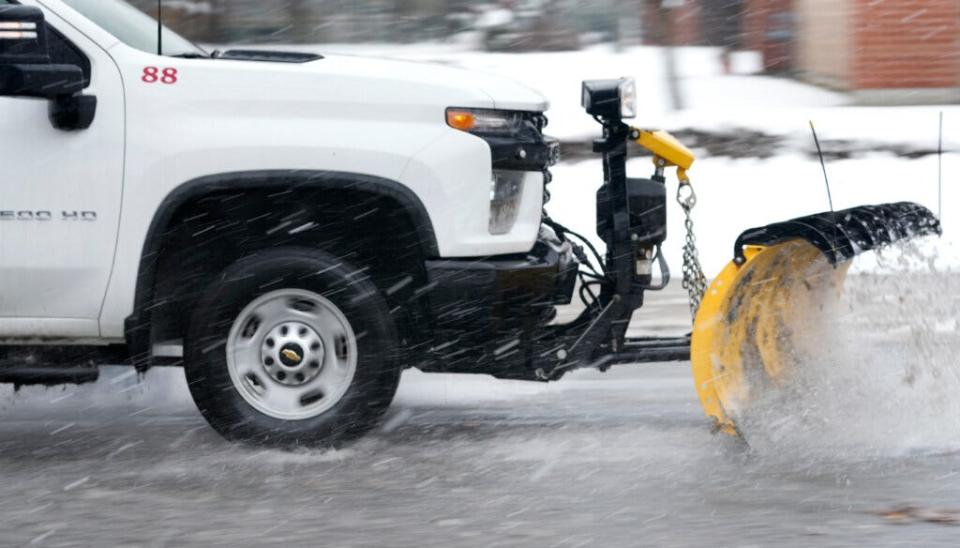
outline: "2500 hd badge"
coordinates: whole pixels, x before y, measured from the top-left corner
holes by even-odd
[[[55,219],[53,212],[49,210],[0,210],[0,221],[51,221]],[[62,211],[58,219],[64,221],[82,221],[91,222],[97,220],[97,212],[93,211]]]

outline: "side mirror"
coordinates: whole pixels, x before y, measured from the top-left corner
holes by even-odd
[[[84,76],[81,68],[75,65],[53,64],[49,55],[46,37],[46,27],[43,13],[39,8],[19,5],[0,5],[0,96],[18,96],[43,97],[51,100],[50,120],[57,129],[85,129],[91,125],[95,114],[96,98],[81,95],[84,84]]]
[[[49,63],[46,41],[46,32],[43,13],[39,8],[16,5],[5,5],[0,7],[0,59],[4,64],[23,63]]]

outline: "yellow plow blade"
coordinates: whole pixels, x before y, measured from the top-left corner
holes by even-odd
[[[910,203],[899,203],[818,214],[745,232],[737,241],[734,259],[714,280],[704,296],[695,320],[691,344],[691,359],[696,389],[705,412],[719,431],[739,436],[738,423],[767,392],[787,386],[802,360],[818,342],[810,333],[826,309],[838,302],[842,294],[844,278],[853,258],[860,253],[906,239],[940,232],[939,221],[924,207]]]

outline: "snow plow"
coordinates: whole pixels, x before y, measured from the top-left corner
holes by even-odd
[[[608,248],[601,272],[590,273],[581,283],[601,290],[576,322],[559,328],[559,336],[545,338],[552,346],[540,356],[553,352],[559,362],[550,370],[538,369],[538,375],[549,381],[569,368],[690,359],[697,391],[704,410],[718,431],[739,436],[738,421],[769,391],[789,385],[792,373],[802,364],[806,349],[817,342],[806,335],[828,306],[838,301],[850,262],[860,254],[910,239],[941,233],[939,220],[926,208],[914,203],[893,203],[820,213],[744,231],[734,244],[732,261],[708,284],[699,263],[690,213],[697,201],[688,174],[695,156],[667,132],[638,130],[622,122],[634,115],[633,83],[628,80],[584,81],[583,106],[603,127],[603,138],[594,142],[595,151],[603,154],[605,182],[598,194],[598,231]],[[623,337],[632,312],[643,304],[643,291],[662,289],[671,279],[660,248],[666,236],[665,170],[675,167],[679,183],[677,199],[687,216],[687,235],[684,250],[683,286],[688,290],[694,323],[690,337],[641,339]],[[633,140],[653,155],[655,172],[651,179],[631,179],[626,176],[626,143]],[[572,233],[548,219],[563,240]],[[654,276],[654,265],[659,265],[662,274]]]
[[[913,203],[896,203],[874,206],[863,206],[841,211],[821,213],[746,231],[736,241],[733,259],[714,280],[704,295],[695,319],[692,336],[691,359],[696,389],[705,411],[720,431],[737,436],[737,420],[764,391],[781,388],[791,381],[791,374],[804,363],[817,341],[807,335],[807,326],[815,325],[823,311],[840,299],[847,270],[857,255],[907,239],[941,232],[939,222],[926,208]]]

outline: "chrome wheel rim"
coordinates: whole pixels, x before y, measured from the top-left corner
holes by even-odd
[[[357,356],[357,340],[352,327],[338,307],[321,295],[301,289],[282,289],[260,296],[244,308],[233,323],[226,344],[228,370],[234,386],[247,403],[270,417],[286,420],[303,420],[321,415],[340,401],[352,382],[356,372]]]

